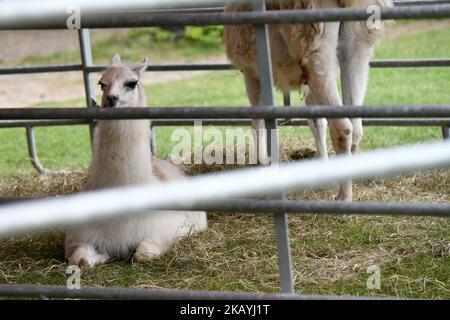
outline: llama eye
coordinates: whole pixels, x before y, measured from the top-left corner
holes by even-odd
[[[99,84],[102,91],[105,91],[106,87],[107,87],[106,84],[100,82],[97,84]]]
[[[138,83],[137,81],[132,81],[125,83],[125,87],[128,89],[133,90],[135,89]]]

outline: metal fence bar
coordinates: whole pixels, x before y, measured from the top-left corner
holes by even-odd
[[[0,118],[6,120],[45,119],[49,120],[54,119],[68,120],[73,119],[83,119],[87,120],[102,119],[194,119],[258,119],[311,118],[339,118],[346,117],[377,118],[420,118],[425,116],[437,118],[450,118],[450,106],[444,105],[421,105],[411,106],[405,105],[387,106],[346,106],[337,108],[332,106],[283,107],[276,108],[264,106],[255,108],[241,107],[173,107],[135,108],[22,108],[0,109]]]
[[[26,126],[26,133],[28,152],[30,159],[31,162],[34,168],[41,174],[46,174],[50,172],[50,171],[44,168],[39,159],[36,146],[35,139],[34,131],[32,126]]]
[[[338,215],[347,214],[377,216],[430,216],[435,217],[450,218],[450,203],[404,203],[382,202],[373,201],[367,202],[312,201],[288,200],[235,199],[229,199],[226,203],[212,204],[187,204],[181,208],[177,208],[177,210],[185,210],[206,211],[221,214],[237,213],[250,214],[269,214],[278,213],[301,214]],[[51,199],[50,197],[38,198],[22,198],[0,198],[0,205],[11,204],[35,200]]]
[[[89,72],[99,72],[103,71],[108,67],[105,65],[96,65],[86,66],[84,69],[82,64],[68,64],[64,65],[54,65],[32,66],[22,66],[16,67],[0,68],[0,75],[12,75],[19,74],[40,73],[59,72],[80,71],[85,70]],[[371,68],[413,68],[446,67],[450,67],[450,59],[407,59],[399,60],[375,60],[371,61]],[[148,66],[147,72],[174,71],[220,71],[233,70],[236,68],[232,65],[227,63],[216,63],[214,64],[164,64]]]
[[[0,284],[0,296],[41,298],[42,296],[50,298],[95,299],[119,299],[142,300],[352,300],[395,299],[390,297],[386,298],[381,298],[354,296],[337,296],[315,295],[303,295],[279,293],[275,294],[267,293],[236,292],[226,291],[201,291],[165,289],[114,288],[108,288],[86,287],[76,290],[71,290],[64,286],[32,285],[20,285]]]
[[[86,106],[91,107],[93,106],[92,99],[95,99],[95,89],[92,81],[92,77],[88,69],[90,67],[93,65],[93,61],[91,47],[90,36],[89,29],[80,29],[79,32],[79,36],[80,48],[82,64],[81,63],[83,74],[85,91],[86,95],[85,100],[86,98]]]
[[[425,5],[429,5],[446,4],[450,3],[450,1],[448,0],[420,0],[416,1],[412,0],[400,0],[396,1],[392,1],[395,6],[408,6]]]
[[[366,126],[396,126],[400,127],[407,126],[418,126],[441,127],[450,126],[450,119],[363,119],[363,124]],[[87,120],[10,120],[6,121],[0,121],[0,128],[17,128],[29,126],[38,127],[56,126],[77,125],[86,125],[91,123],[93,121]],[[251,125],[251,120],[231,119],[226,119],[222,120],[218,120],[203,120],[201,125],[230,126],[247,126]],[[194,119],[179,120],[173,119],[167,119],[163,120],[153,120],[153,126],[156,127],[179,126],[192,126],[198,120]],[[306,119],[293,119],[288,121],[282,120],[278,120],[278,127],[299,126],[307,126],[308,124]]]
[[[444,139],[449,139],[450,137],[450,132],[449,128],[450,126],[447,124],[442,126],[442,134]]]
[[[216,7],[201,8],[197,8],[191,9],[193,8],[175,9],[164,9],[142,10],[139,11],[154,14],[160,14],[175,13],[179,14],[190,13],[197,13],[195,14],[204,13],[219,13],[224,11],[224,6],[214,6]],[[450,0],[440,0],[426,1],[428,0],[420,1],[403,1],[393,1],[394,6],[404,6],[425,5],[448,4],[450,3]]]
[[[59,65],[54,65],[32,66],[21,66],[4,68],[0,68],[0,75],[11,75],[19,74],[42,73],[61,72],[78,71],[82,71],[82,64],[61,64]]]
[[[0,120],[0,128],[16,128],[29,126],[36,127],[58,126],[73,125],[87,125],[91,123],[91,120],[18,120],[6,121]]]
[[[347,8],[311,10],[293,10],[258,12],[251,11],[235,13],[225,12],[221,13],[151,14],[146,14],[141,11],[135,12],[126,11],[121,13],[115,13],[119,9],[108,3],[103,6],[98,5],[96,10],[90,10],[89,6],[83,9],[83,17],[80,22],[82,28],[104,28],[166,26],[184,26],[189,25],[204,26],[208,25],[273,24],[350,21],[365,21],[372,15],[365,9],[351,9]],[[19,4],[15,12],[9,7],[17,1],[2,1],[0,5],[0,30],[47,29],[67,29],[67,21],[68,16],[64,6],[58,10],[43,6],[38,10],[34,9],[31,14],[27,7]],[[422,5],[381,8],[381,19],[418,19],[445,18],[450,16],[450,4],[445,4],[424,6]],[[144,6],[149,2],[140,2]],[[108,9],[106,15],[104,9]],[[60,7],[64,3],[58,4]]]
[[[227,203],[219,204],[208,204],[191,206],[187,206],[185,210],[202,210],[211,212],[216,211],[222,213],[270,213],[277,212],[295,214],[324,214],[328,215],[343,214],[368,215],[381,216],[387,215],[392,216],[429,216],[450,218],[450,204],[446,203],[397,203],[375,202],[350,202],[328,201],[307,201],[285,200],[266,200],[244,199],[228,200]]]
[[[90,34],[89,29],[80,29],[79,32],[79,36],[80,50],[82,63],[83,77],[85,92],[86,105],[89,109],[95,107],[94,100],[95,102],[95,90],[93,82],[92,76],[87,68],[93,65],[92,51],[91,48]],[[94,131],[94,125],[90,123],[90,135],[91,147],[93,147]]]
[[[210,71],[231,70],[235,68],[229,63],[218,63],[210,64],[204,63],[202,64],[168,64],[152,65],[148,66],[146,71],[152,72],[169,71]],[[91,72],[99,72],[104,70],[108,67],[105,65],[97,65],[87,69]]]
[[[335,118],[346,117],[356,117],[377,118],[381,117],[400,118],[406,118],[421,117],[426,115],[432,117],[450,117],[450,106],[397,106],[375,107],[347,107],[337,108],[326,106],[320,108],[312,107],[295,108],[289,107],[281,107],[277,108],[269,107],[248,108],[246,107],[239,108],[221,107],[213,108],[209,107],[191,108],[125,108],[115,109],[93,108],[83,109],[79,108],[65,109],[60,108],[28,109],[0,109],[0,117],[3,119],[15,120],[19,119],[61,119],[65,121],[69,119],[138,119],[142,118],[159,119],[172,119],[176,118],[183,119],[234,119],[239,118],[243,119],[272,118],[310,118],[331,117]],[[442,134],[446,137],[446,129],[444,128]],[[444,127],[448,127],[445,122]]]
[[[395,60],[374,60],[370,62],[371,68],[420,68],[424,67],[426,68],[435,67],[450,67],[450,59],[417,59],[399,60]]]
[[[272,66],[268,25],[262,24],[260,25],[255,25],[255,37],[257,50],[256,55],[259,72],[259,77],[260,97],[262,105],[269,106],[274,106]],[[293,293],[294,291],[292,268],[287,217],[285,213],[279,212],[274,215],[275,232],[277,247],[281,293]],[[271,160],[271,166],[276,166],[280,163],[279,146],[279,139],[276,119],[265,119],[265,128],[267,131],[267,153]],[[253,2],[252,8],[254,12],[266,12],[266,6],[265,1]],[[284,199],[283,193],[274,195],[274,199]]]
[[[375,60],[371,61],[370,66],[373,68],[398,68],[441,67],[450,67],[450,59],[442,58],[436,58],[434,59],[395,59]],[[224,63],[217,63],[213,64],[187,64],[153,65],[148,67],[146,71],[191,71],[232,70],[236,68],[232,64]],[[105,65],[96,65],[88,68],[89,71],[94,72],[100,72],[108,67]]]

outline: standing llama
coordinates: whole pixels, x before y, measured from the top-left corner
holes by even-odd
[[[382,23],[379,28],[369,26],[367,21],[360,22],[343,22],[292,24],[282,24],[269,26],[269,32],[275,85],[286,95],[293,91],[306,90],[306,105],[342,105],[337,83],[337,75],[340,64],[343,96],[343,104],[348,105],[363,105],[368,79],[369,62],[372,56],[374,47],[382,36],[384,28]],[[248,97],[253,107],[261,106],[258,67],[256,61],[256,49],[254,28],[249,25],[240,25],[236,26],[226,26],[224,31],[227,56],[235,66],[243,72]],[[362,119],[328,119],[333,147],[337,154],[350,154],[356,151],[363,134]],[[391,0],[291,0],[291,1],[267,2],[267,10],[282,10],[348,7],[366,8],[371,5],[382,7],[391,6]],[[327,158],[326,132],[327,122],[324,118],[308,121],[314,135],[318,152],[321,157]],[[267,149],[264,135],[258,135],[258,130],[264,129],[264,120],[253,120],[254,137],[259,137],[257,145],[260,151]],[[337,200],[352,201],[352,186],[350,180],[341,184]],[[252,10],[250,4],[231,4],[226,6],[225,10],[231,12]]]
[[[119,220],[104,221],[68,230],[66,234],[65,252],[70,264],[89,267],[104,263],[114,258],[127,258],[133,251],[138,261],[147,261],[164,253],[175,240],[207,228],[206,212],[168,211],[153,211],[144,216],[135,216],[123,218]],[[171,163],[152,157],[150,147],[150,125],[148,120],[121,120],[107,121],[103,120],[98,122],[95,132],[93,159],[90,166],[88,179],[82,190],[91,190],[147,183],[158,183],[163,180],[183,178],[181,172]],[[134,66],[127,66],[121,63],[120,57],[117,55],[112,58],[112,64],[103,74],[99,83],[103,92],[102,107],[106,108],[135,107],[147,107],[147,101],[143,85],[140,80],[147,66],[147,59]]]

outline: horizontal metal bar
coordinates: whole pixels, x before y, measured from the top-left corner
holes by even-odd
[[[187,204],[183,208],[178,207],[177,210],[192,210],[205,211],[219,213],[251,213],[255,214],[260,213],[265,213],[269,214],[278,213],[303,214],[324,214],[331,215],[338,214],[371,215],[380,216],[384,215],[401,216],[425,216],[446,217],[450,218],[450,203],[404,203],[382,202],[350,202],[328,201],[309,201],[287,200],[236,199],[229,199],[226,203],[214,204]],[[0,198],[0,205],[16,203],[47,198]]]
[[[300,23],[344,21],[366,21],[372,13],[368,13],[366,9],[340,9],[298,10],[290,10],[259,12],[255,11],[251,12],[236,12],[184,14],[146,15],[138,14],[129,14],[128,16],[118,15],[111,15],[86,17],[81,21],[82,27],[99,28],[134,27],[153,26],[176,26],[195,25],[199,26],[214,25],[264,24],[277,24]],[[381,20],[396,19],[420,19],[443,18],[450,17],[450,5],[444,3],[443,5],[417,6],[386,8],[381,9]]]
[[[368,126],[398,126],[400,127],[405,126],[444,126],[449,124],[450,119],[363,119],[363,125]]]
[[[138,11],[148,13],[155,14],[161,14],[174,13],[178,14],[193,13],[197,13],[195,14],[202,13],[219,13],[224,11],[224,6],[216,6],[218,7],[200,8],[195,8],[175,9],[170,9],[150,10],[140,10]]]
[[[214,64],[171,64],[151,65],[147,67],[147,71],[151,72],[166,71],[197,71],[228,70],[235,69],[232,65],[228,63],[218,63]],[[98,65],[85,68],[90,72],[102,72],[109,66],[105,65]]]
[[[430,126],[432,127],[437,126],[441,127],[442,126],[450,125],[450,119],[363,119],[363,124],[367,126]],[[202,120],[202,125],[209,126],[207,125],[224,126],[247,126],[251,125],[251,120],[227,119],[219,120]],[[172,120],[169,119],[165,120],[153,120],[152,125],[156,127],[161,126],[192,126],[197,120],[193,119],[189,120]],[[278,120],[278,126],[308,126],[307,119],[292,119],[288,121],[284,120]],[[1,121],[0,123],[0,129],[1,127]]]
[[[19,233],[80,225],[101,220],[150,214],[158,210],[183,208],[188,204],[209,204],[220,205],[238,197],[268,196],[279,193],[325,186],[341,181],[383,177],[415,170],[425,170],[435,168],[447,168],[450,164],[450,140],[441,142],[399,147],[361,153],[351,156],[336,156],[329,160],[320,159],[284,164],[277,166],[251,168],[193,177],[187,179],[156,184],[152,183],[86,192],[68,196],[51,199],[37,200],[14,204],[8,204],[0,207],[0,236],[4,237]]]
[[[401,126],[399,127],[408,126],[428,126],[432,127],[437,126],[445,126],[450,125],[450,119],[363,119],[363,124],[366,126]],[[207,125],[224,126],[251,126],[251,120],[228,119],[218,120],[202,120],[202,125],[209,126]],[[189,126],[194,125],[195,122],[200,120],[193,119],[189,120],[172,120],[169,119],[165,120],[153,120],[152,125],[156,127],[179,126]],[[308,126],[307,119],[292,119],[288,121],[284,120],[278,120],[278,126]],[[2,127],[0,121],[0,128]]]
[[[408,6],[425,5],[429,5],[446,4],[450,3],[450,1],[448,0],[422,0],[422,1],[406,0],[404,1],[402,0],[398,1],[393,1],[393,4],[396,6]]]
[[[416,68],[427,67],[450,67],[450,59],[412,59],[408,60],[375,60],[370,63],[372,68]],[[222,71],[235,69],[235,67],[228,63],[218,63],[214,64],[165,64],[148,66],[147,71],[149,72],[172,71]],[[69,64],[65,65],[56,65],[34,66],[25,66],[4,68],[0,68],[0,75],[26,74],[33,73],[65,72],[70,71],[80,71],[84,69],[81,64]],[[107,67],[107,65],[95,65],[84,68],[89,72],[103,72]]]
[[[205,8],[183,9],[172,9],[154,10],[150,10],[146,12],[165,14],[163,13],[219,13],[224,11],[224,6],[218,6],[216,7]],[[394,0],[396,1],[392,1],[394,6],[405,6],[426,5],[449,4],[450,2],[449,0],[435,0],[429,1],[431,0],[417,1],[401,1],[403,0],[398,1]]]
[[[82,64],[62,64],[60,65],[56,65],[34,66],[24,66],[5,68],[0,68],[0,75],[8,75],[23,74],[40,73],[61,72],[78,71],[82,71]]]
[[[30,285],[18,285],[0,284],[0,296],[19,297],[33,297],[38,298],[42,296],[50,298],[65,298],[88,299],[122,299],[145,300],[361,300],[384,299],[394,299],[390,298],[353,296],[304,295],[276,293],[278,294],[268,293],[234,292],[226,291],[201,291],[162,289],[121,288],[82,287],[81,289],[75,289],[71,290],[64,286]]]
[[[426,116],[435,118],[450,117],[450,106],[425,105],[413,106],[397,105],[399,106],[367,106],[363,107],[351,106],[340,107],[326,106],[291,107],[258,107],[254,108],[242,107],[179,107],[131,108],[15,108],[0,109],[0,118],[6,120],[43,119],[85,119],[89,120],[100,119],[255,119],[262,118],[266,119],[301,118],[334,118],[351,117],[374,118],[418,118]]]
[[[366,126],[397,126],[401,127],[406,126],[428,126],[432,127],[437,126],[450,126],[450,119],[363,119],[363,124]],[[17,128],[29,126],[38,127],[72,125],[86,125],[90,124],[95,120],[8,120],[6,121],[0,120],[0,128]],[[229,119],[218,120],[203,120],[201,125],[230,126],[247,126],[251,125],[251,120]],[[152,126],[158,127],[177,126],[192,126],[197,120],[194,119],[178,120],[165,119],[167,120],[152,120]],[[288,121],[282,120],[278,120],[278,126],[308,126],[308,123],[306,119],[293,119]]]
[[[195,25],[199,26],[216,25],[263,24],[309,23],[314,22],[347,21],[365,21],[373,14],[365,9],[349,9],[340,8],[313,10],[289,10],[260,12],[256,11],[242,12],[166,14],[145,14],[136,7],[134,12],[128,11],[114,14],[114,8],[108,4],[108,8],[99,6],[97,10],[91,10],[79,5],[83,13],[80,23],[80,28],[115,28],[161,26],[176,26]],[[25,5],[16,4],[15,12],[10,8],[15,1],[2,1],[0,5],[0,30],[52,29],[67,29],[67,20],[69,16],[63,3],[51,6],[45,6],[37,13],[34,5],[32,10]],[[381,9],[381,19],[419,19],[442,18],[450,17],[450,5],[446,4],[432,5],[404,6]],[[108,9],[107,14],[103,9]]]
[[[226,203],[218,204],[203,204],[191,206],[187,206],[185,210],[198,210],[228,212],[251,213],[274,213],[283,212],[294,214],[345,214],[368,215],[390,215],[413,216],[427,216],[446,217],[450,218],[450,204],[444,203],[397,203],[375,202],[347,202],[325,201],[305,201],[283,200],[257,200],[242,199],[238,200],[230,200]]]
[[[41,73],[63,72],[74,71],[82,71],[84,67],[80,64],[67,64],[65,65],[53,65],[31,66],[22,66],[16,67],[0,68],[0,75],[10,75],[20,74]],[[166,71],[196,71],[229,70],[234,69],[233,65],[226,63],[220,64],[182,64],[154,65],[148,66],[147,71],[151,72]],[[107,65],[92,65],[85,68],[86,72],[103,72],[107,67]]]
[[[426,0],[420,1],[410,0],[412,1],[406,0],[396,0],[392,1],[394,6],[405,6],[426,5],[449,4],[450,0]],[[178,11],[177,12],[181,13],[186,12],[193,11],[196,13],[220,12],[223,12],[223,6],[218,6],[216,7],[205,8],[185,9],[174,9]],[[158,12],[164,13],[168,11],[171,12],[174,10],[162,10]],[[156,11],[151,11],[154,12]]]
[[[402,60],[398,60],[375,60],[370,63],[372,68],[401,68],[434,67],[450,67],[450,59],[416,59]],[[160,65],[153,65],[148,67],[146,71],[201,71],[224,70],[231,70],[236,68],[232,64],[224,63],[220,63],[216,64],[182,64]],[[107,65],[98,65],[90,67],[86,68],[90,72],[100,72],[106,69]]]
[[[416,59],[402,60],[398,59],[392,60],[375,60],[370,62],[370,66],[373,68],[414,68],[445,67],[450,67],[450,59]]]
[[[0,119],[0,128],[17,128],[29,126],[34,127],[58,126],[73,125],[81,125],[90,124],[94,121],[90,120],[9,120],[5,121]]]
[[[450,59],[411,59],[409,60],[375,60],[371,62],[371,68],[408,68],[431,67],[450,67]],[[67,72],[70,71],[82,71],[83,69],[82,64],[68,64],[64,65],[54,65],[32,66],[25,66],[4,68],[0,68],[0,75],[28,74],[33,73]],[[165,64],[148,66],[147,72],[173,71],[222,71],[235,69],[235,67],[228,63],[217,63],[213,64]],[[89,72],[103,72],[107,67],[107,65],[95,65],[84,68]]]

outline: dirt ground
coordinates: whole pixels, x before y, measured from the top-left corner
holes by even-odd
[[[62,51],[74,51],[79,49],[78,36],[78,32],[70,30],[32,30],[30,31],[0,31],[0,37],[2,44],[0,48],[0,64],[8,61],[22,59],[31,56],[41,56],[50,55]],[[125,33],[128,29],[122,29],[106,30],[100,29],[90,31],[92,42],[104,38],[117,33]],[[36,45],[38,41],[40,45]]]
[[[47,101],[63,101],[84,96],[83,80],[81,72],[69,72],[65,73],[56,73],[0,76],[0,107],[29,107]],[[18,31],[10,32],[0,31],[0,37],[2,44],[0,48],[0,65],[12,59],[18,59],[33,55],[43,55],[52,54],[59,51],[69,51],[78,49],[78,37],[76,32],[66,31]],[[390,40],[409,34],[443,28],[450,25],[450,21],[424,21],[411,24],[394,26],[390,30],[386,38]],[[161,83],[191,77],[204,72],[153,72],[145,74],[144,84]],[[117,30],[93,30],[92,35],[93,41],[109,35],[113,32],[126,32],[125,28]],[[222,56],[209,58],[196,62],[201,63],[223,62],[227,59]],[[36,39],[39,39],[40,46],[36,46]],[[95,82],[99,75],[94,75]]]

